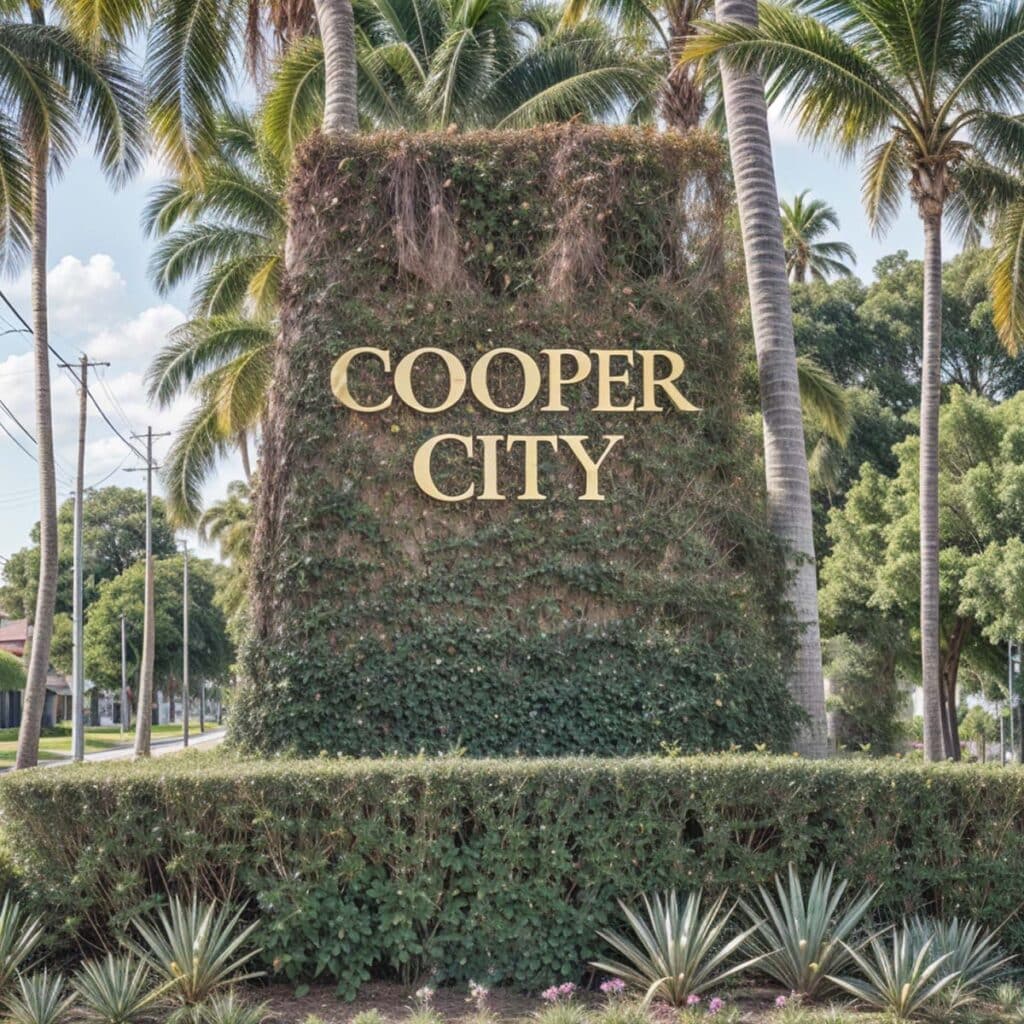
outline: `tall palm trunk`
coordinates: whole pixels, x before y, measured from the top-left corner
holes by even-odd
[[[942,209],[922,204],[925,248],[924,257],[923,342],[919,469],[920,563],[920,620],[924,726],[924,756],[927,761],[940,761],[953,752],[952,724],[944,710],[941,675],[939,616],[939,563],[938,491],[939,459],[938,451],[940,388],[942,272],[941,234]]]
[[[705,108],[705,90],[699,79],[699,72],[695,63],[682,63],[680,59],[687,43],[693,35],[693,22],[704,14],[707,0],[676,0],[668,9],[669,31],[669,57],[670,69],[663,84],[659,101],[659,111],[667,126],[683,132],[699,126]]]
[[[315,0],[316,14],[324,48],[326,86],[323,131],[330,136],[355,132],[358,126],[356,82],[356,66],[354,16],[350,0]]]
[[[37,765],[41,726],[46,696],[46,682],[50,658],[58,572],[57,513],[47,311],[47,217],[49,150],[47,143],[34,145],[31,177],[32,219],[31,291],[34,346],[36,430],[40,503],[40,556],[39,579],[28,672],[15,768],[31,767]]]
[[[786,595],[801,629],[795,661],[790,670],[789,691],[808,717],[795,747],[806,756],[823,757],[827,751],[827,741],[809,479],[798,382],[790,294],[763,85],[760,75],[736,72],[723,62],[721,72],[731,158],[737,194],[758,365],[763,425],[766,480],[770,527],[790,551],[792,572]],[[716,18],[723,23],[757,24],[757,0],[716,0]]]

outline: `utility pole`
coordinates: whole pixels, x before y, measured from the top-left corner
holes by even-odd
[[[133,435],[134,439],[146,440],[146,500],[144,620],[143,629],[143,650],[139,681],[138,707],[134,751],[135,757],[149,757],[151,753],[153,685],[155,649],[154,570],[152,550],[152,475],[155,468],[152,455],[153,436],[166,436],[166,434],[154,435],[152,427],[148,427],[145,435]]]
[[[74,504],[73,539],[73,650],[72,673],[72,756],[74,761],[84,761],[85,744],[84,727],[84,670],[83,625],[84,617],[82,580],[83,576],[82,549],[85,451],[88,393],[88,366],[108,366],[110,363],[90,363],[87,356],[81,355],[78,371],[80,384],[77,462]],[[59,366],[73,371],[75,366],[60,362]]]
[[[186,538],[183,542],[183,668],[182,688],[183,694],[183,747],[187,748],[189,744],[190,716],[189,652],[189,557],[188,542]]]
[[[127,685],[126,631],[125,615],[121,614],[120,619],[121,647],[121,733],[124,734],[130,726],[130,707],[128,702]]]

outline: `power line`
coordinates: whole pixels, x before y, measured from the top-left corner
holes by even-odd
[[[15,423],[24,433],[33,444],[37,444],[36,438],[32,434],[5,403],[0,399],[0,407]]]
[[[126,438],[110,419],[105,411],[91,392],[86,389],[86,394],[104,421],[111,430],[129,449],[136,456],[145,461],[145,457],[139,449]],[[34,331],[22,315],[11,302],[4,291],[0,288],[0,299],[23,326],[27,332],[34,335]],[[51,354],[61,363],[65,364],[64,368],[81,388],[82,382],[77,373],[67,365],[67,362],[48,340],[47,347]]]
[[[18,439],[7,427],[1,419],[0,422],[0,429],[9,437],[12,442],[34,461],[38,461],[36,455],[23,445]]]

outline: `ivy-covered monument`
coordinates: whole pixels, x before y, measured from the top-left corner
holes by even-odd
[[[739,401],[739,284],[728,224],[731,195],[722,151],[712,138],[569,125],[528,132],[374,136],[309,144],[292,184],[288,283],[259,483],[254,559],[252,636],[232,725],[236,742],[257,750],[372,754],[463,749],[473,755],[625,754],[673,747],[685,751],[788,741],[795,715],[780,671],[789,639],[779,625],[780,560],[765,527],[757,438]]]

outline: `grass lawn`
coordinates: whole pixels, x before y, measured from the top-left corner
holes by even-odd
[[[120,726],[110,726],[90,727],[86,729],[85,746],[87,754],[133,743],[134,731],[121,735]],[[40,762],[70,757],[71,749],[71,727],[62,725],[45,731],[40,743]],[[17,748],[17,729],[2,729],[0,733],[0,770],[13,766]],[[180,722],[172,725],[159,725],[151,727],[153,740],[171,739],[181,736],[182,727]],[[197,732],[197,726],[193,723],[193,732]]]
[[[595,993],[582,993],[578,1000],[579,1014],[552,1012],[539,998],[503,989],[491,991],[484,1014],[479,1013],[463,989],[438,988],[431,1002],[429,1019],[415,1012],[416,1002],[414,988],[376,982],[363,985],[355,1002],[340,1001],[332,987],[315,985],[298,996],[291,987],[251,984],[246,994],[251,1002],[266,1002],[275,1020],[283,1024],[702,1024],[703,1020],[711,1024],[892,1024],[886,1016],[858,1011],[841,998],[834,1005],[800,1006],[792,1001],[782,1009],[775,1008],[776,991],[765,989],[738,987],[723,993],[726,1005],[717,1013],[708,1013],[709,998],[703,999],[700,1006],[687,1013],[656,1005],[645,1011],[623,1002],[620,1011],[608,1013],[606,1001]],[[1018,1024],[1023,1018],[1019,1007],[1008,1010],[982,1004],[956,1015],[939,1011],[931,1020],[937,1024]]]

